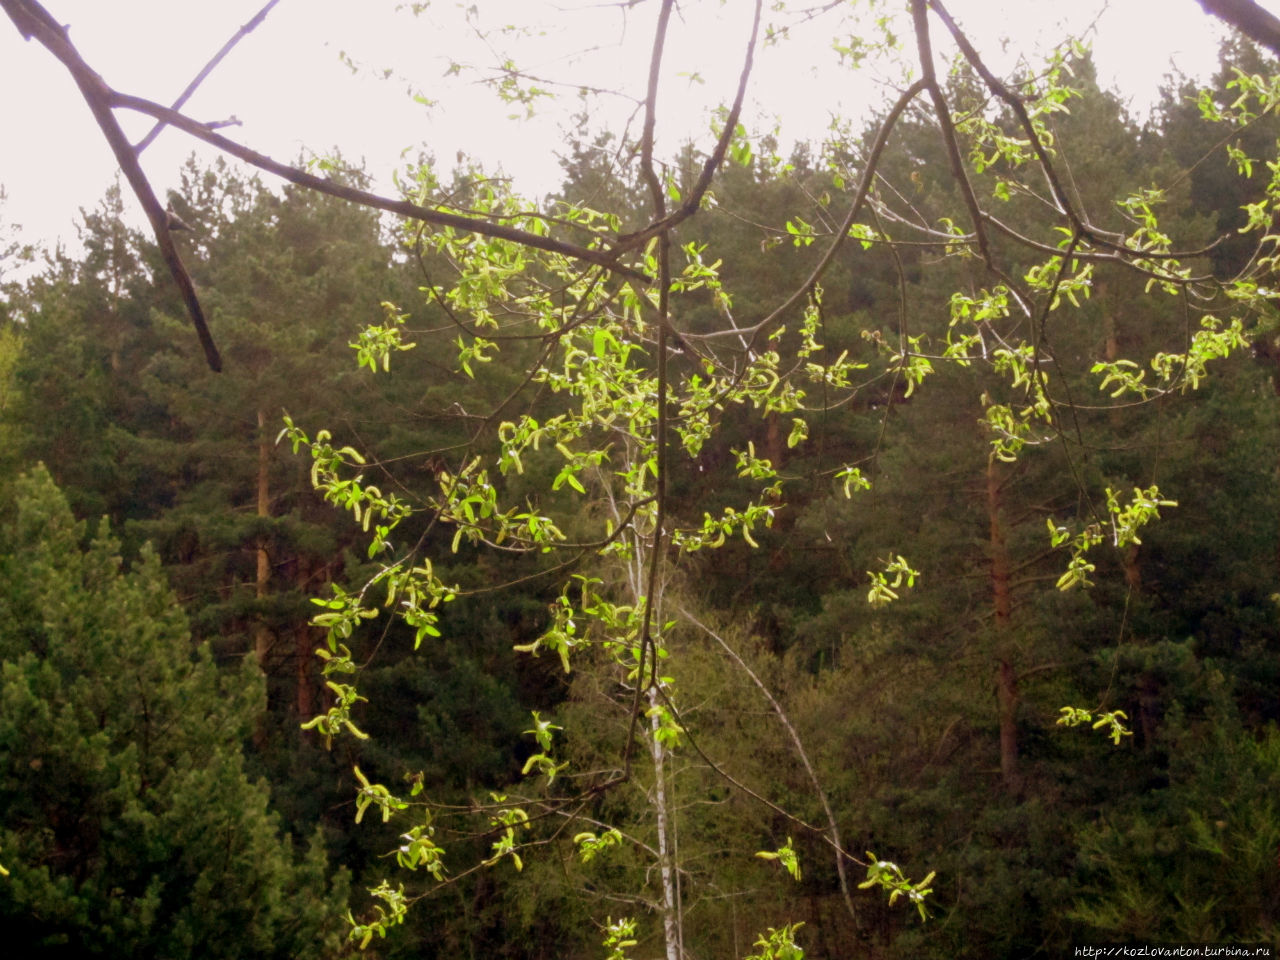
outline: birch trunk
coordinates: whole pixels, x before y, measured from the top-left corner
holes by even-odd
[[[679,960],[682,954],[680,908],[676,874],[674,833],[665,774],[665,747],[658,737],[660,721],[655,709],[650,718],[650,750],[654,772],[654,785],[651,801],[654,807],[662,894],[660,909],[662,917],[666,960]],[[657,690],[650,690],[648,698],[651,709],[661,705]]]

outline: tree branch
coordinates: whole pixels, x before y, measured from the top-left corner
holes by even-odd
[[[734,101],[713,151],[704,164],[699,178],[680,207],[669,215],[636,232],[620,237],[614,249],[619,252],[641,246],[654,236],[678,224],[696,213],[715,173],[723,163],[737,126],[754,62],[754,54],[762,10],[762,0],[756,0],[753,23]],[[651,152],[652,138],[651,117],[647,109],[643,144],[647,144]],[[656,89],[650,88],[650,97],[656,96]]]
[[[661,569],[666,503],[667,460],[666,439],[668,307],[670,285],[667,231],[663,229],[658,235],[659,299],[657,306],[656,387],[656,425],[654,442],[656,449],[657,473],[655,480],[655,517],[645,591],[640,642],[640,654],[628,733],[623,752],[624,774],[629,775],[632,754],[642,695],[657,685],[657,653],[653,632],[654,608],[657,601],[659,573]],[[649,188],[656,222],[663,220],[665,213],[665,196],[652,164],[653,135],[656,119],[657,88],[671,10],[675,0],[663,0],[653,40],[641,148],[641,173]],[[650,661],[650,680],[645,680],[646,658]]]
[[[618,264],[616,253],[562,241],[480,218],[450,213],[421,206],[405,200],[396,200],[320,177],[275,160],[211,130],[208,126],[153,102],[139,97],[113,92],[111,100],[113,106],[137,111],[160,119],[244,162],[301,186],[370,208],[383,210],[411,219],[514,242],[604,267],[619,275],[647,285],[652,279],[640,271]]]
[[[846,857],[837,822],[826,793],[812,765],[799,735],[782,706],[763,682],[737,652],[725,640],[683,608],[679,611],[686,619],[713,639],[750,679],[769,703],[789,737],[822,805],[830,829],[828,836],[830,844],[836,852],[835,860],[839,884],[846,908],[856,923],[856,915],[850,894],[844,861]]]
[[[259,12],[238,30],[207,63],[171,105],[171,109],[180,110],[199,86],[240,41],[264,21],[267,15],[280,0],[269,0]],[[135,146],[135,152],[140,155],[158,136],[167,124],[163,121],[158,121],[142,140]]]
[[[173,241],[168,218],[138,162],[138,151],[127,140],[112,111],[123,107],[155,118],[160,124],[173,126],[241,160],[298,185],[354,203],[412,219],[505,240],[601,266],[625,278],[647,285],[652,279],[640,271],[617,263],[622,251],[607,251],[575,244],[486,220],[423,207],[404,200],[395,200],[319,177],[272,159],[213,131],[214,124],[200,123],[171,108],[114,90],[85,62],[62,28],[37,0],[0,0],[0,5],[25,39],[36,39],[68,68],[151,224],[163,259],[178,287],[211,369],[219,372],[221,361],[190,277]],[[269,3],[241,32],[247,33],[273,4]]]
[[[1199,0],[1201,7],[1209,14],[1232,26],[1254,41],[1266,47],[1276,54],[1280,56],[1280,19],[1265,10],[1252,0]]]
[[[65,31],[36,0],[0,0],[0,4],[26,39],[36,39],[66,66],[76,83],[152,226],[162,256],[180,292],[210,368],[216,372],[221,370],[221,359],[210,333],[192,281],[176,248],[165,212],[140,166],[137,155],[112,113],[113,90],[88,66],[68,39]]]

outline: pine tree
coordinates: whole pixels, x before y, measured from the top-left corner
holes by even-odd
[[[146,552],[132,572],[122,571],[117,543],[104,527],[85,544],[85,526],[74,521],[65,499],[41,466],[17,483],[17,514],[0,537],[0,820],[4,864],[11,874],[0,887],[0,907],[11,948],[21,955],[56,957],[330,957],[338,947],[337,915],[345,899],[345,874],[326,880],[325,856],[318,836],[304,852],[279,831],[265,785],[247,779],[241,745],[255,720],[261,681],[252,670],[219,673],[206,645],[192,646],[186,622],[153,554]]]

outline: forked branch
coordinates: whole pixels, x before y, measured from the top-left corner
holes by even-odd
[[[36,39],[67,67],[83,96],[111,149],[121,170],[140,203],[152,227],[162,256],[179,290],[210,367],[214,371],[221,370],[221,358],[213,341],[191,278],[182,261],[173,239],[167,215],[139,164],[137,152],[129,142],[112,111],[112,91],[99,75],[91,69],[68,39],[66,32],[36,0],[0,0],[1,5],[25,39]]]
[[[279,0],[269,0],[266,4],[230,38],[198,73],[171,105],[171,109],[180,111],[201,84],[241,40],[260,25]],[[167,125],[162,121],[158,121],[143,139],[136,146],[136,152],[140,154],[151,144]]]

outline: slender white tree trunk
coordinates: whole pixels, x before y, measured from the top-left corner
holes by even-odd
[[[681,895],[678,874],[675,824],[670,790],[666,772],[667,749],[658,736],[661,724],[658,708],[663,705],[660,690],[649,689],[645,698],[650,713],[648,727],[648,747],[654,778],[649,800],[654,812],[661,894],[657,904],[662,920],[665,960],[681,960],[683,952]],[[644,603],[648,566],[652,544],[650,538],[633,532],[631,554],[624,566],[630,598],[637,610]],[[661,624],[660,596],[653,598],[654,608],[653,622]],[[622,512],[609,492],[610,507],[619,523],[622,519]],[[655,665],[646,665],[646,675]],[[636,682],[643,683],[645,677],[638,677]]]
[[[658,736],[660,721],[656,711],[650,716],[650,750],[654,772],[654,784],[651,799],[654,808],[662,890],[661,911],[667,960],[680,960],[681,948],[680,911],[675,872],[674,832],[671,820],[665,771],[665,747]],[[648,696],[651,709],[659,706],[659,693],[652,689]]]

